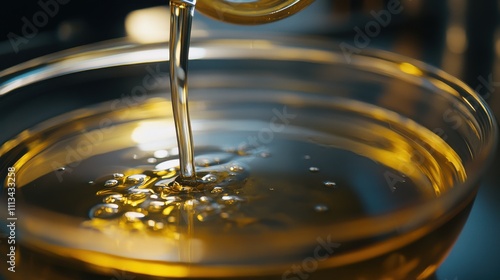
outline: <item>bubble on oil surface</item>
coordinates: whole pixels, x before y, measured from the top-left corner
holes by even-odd
[[[312,173],[316,173],[320,171],[320,169],[318,167],[312,166],[313,167],[309,167],[309,171]]]
[[[146,175],[140,174],[133,174],[135,175],[131,175],[126,178],[125,183],[130,184],[138,184],[144,182],[144,181],[147,177]]]
[[[147,210],[151,212],[158,212],[163,210],[163,209],[166,205],[165,201],[157,200],[151,200],[153,201],[149,201],[147,206]]]
[[[146,222],[148,227],[154,231],[162,230],[165,226],[166,225],[162,222],[153,220],[149,220]]]
[[[200,222],[204,222],[208,220],[211,215],[209,213],[203,212],[201,213],[199,213],[196,217]]]
[[[225,190],[221,187],[217,186],[213,188],[211,192],[211,193],[216,194],[221,193]]]
[[[237,164],[232,164],[229,168],[230,171],[233,172],[241,172],[245,170],[244,167],[241,166]]]
[[[128,200],[129,201],[130,201],[136,202],[144,199],[148,196],[144,193],[131,193],[133,194],[129,195]]]
[[[325,187],[332,188],[336,187],[337,185],[335,182],[331,181],[324,181],[323,184]]]
[[[90,209],[89,214],[90,218],[107,219],[115,218],[118,216],[119,210],[119,206],[116,204],[109,203],[105,204],[99,204],[95,206]]]
[[[213,201],[213,199],[207,196],[201,196],[199,199],[200,202],[204,203],[208,203],[212,201]]]
[[[182,200],[182,198],[178,196],[167,196],[166,198],[165,196],[166,203],[170,203],[183,201]]]
[[[127,199],[121,194],[112,194],[114,195],[110,195],[104,198],[103,201],[105,203],[121,203],[125,201]]]
[[[117,180],[113,179],[109,180],[107,180],[104,184],[105,187],[112,187],[116,186],[119,182]]]
[[[144,218],[145,216],[145,214],[143,213],[133,211],[129,211],[125,213],[124,214],[123,216],[127,222],[136,222]]]
[[[203,182],[215,182],[217,180],[217,176],[216,176],[213,174],[208,174],[202,177],[202,179]]]
[[[314,210],[319,213],[328,211],[329,210],[328,206],[327,206],[323,204],[318,204],[314,206]]]
[[[146,195],[151,194],[155,194],[155,193],[152,189],[146,188],[144,189],[130,189],[129,188],[128,193],[133,194],[144,194]]]
[[[238,196],[232,195],[225,195],[221,197],[221,200],[226,204],[230,205],[234,204],[238,202],[244,201],[244,199]]]
[[[232,223],[245,214],[238,213],[241,203],[247,201],[241,190],[247,180],[249,171],[244,162],[237,160],[238,154],[229,152],[212,152],[198,157],[197,180],[190,182],[183,182],[179,177],[179,159],[168,158],[173,154],[169,151],[155,153],[155,158],[166,156],[166,161],[157,164],[152,170],[135,171],[130,175],[124,175],[131,172],[114,173],[103,178],[108,179],[104,189],[97,191],[97,195],[103,195],[102,201],[105,202],[92,208],[91,218],[108,217],[109,222],[127,230],[144,230],[161,231],[166,230],[175,231],[172,226],[178,227],[179,223],[184,224],[185,220],[182,215],[191,215],[197,222],[204,222],[217,220]],[[252,150],[253,154],[244,156],[269,156]],[[100,223],[94,223],[93,226],[99,228]]]

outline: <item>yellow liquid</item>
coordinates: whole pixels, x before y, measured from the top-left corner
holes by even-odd
[[[23,245],[16,274],[11,279],[31,279],[33,273],[53,279],[104,279],[123,274],[140,279],[174,278],[297,279],[306,274],[311,279],[417,279],[433,272],[452,244],[467,214],[469,200],[454,213],[435,213],[441,217],[437,222],[413,227],[405,215],[385,219],[380,217],[403,207],[435,199],[466,178],[466,174],[458,157],[443,140],[408,120],[361,105],[353,107],[341,100],[320,107],[316,99],[299,104],[287,104],[287,110],[280,113],[291,121],[268,142],[264,137],[257,147],[248,140],[266,129],[275,113],[271,108],[283,108],[283,104],[270,100],[252,106],[231,97],[231,90],[211,93],[211,101],[192,102],[194,135],[197,142],[195,157],[199,187],[183,188],[171,183],[179,174],[178,157],[171,110],[165,111],[172,103],[158,97],[131,108],[109,111],[110,105],[105,104],[59,118],[58,126],[23,135],[2,148],[5,158],[16,157],[19,203],[19,243]],[[103,119],[115,120],[109,127],[99,127]],[[262,98],[277,93],[262,92]]]
[[[202,13],[218,20],[239,24],[246,24],[250,25],[261,24],[276,21],[296,13],[303,9],[313,2],[315,0],[259,0],[249,1],[227,0],[198,0],[196,4],[196,9]]]

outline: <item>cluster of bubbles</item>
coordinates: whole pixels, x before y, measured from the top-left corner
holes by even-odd
[[[213,152],[196,158],[195,163],[197,167],[197,182],[183,182],[179,177],[178,159],[173,158],[166,152],[156,151],[152,157],[141,158],[149,163],[156,163],[155,168],[138,171],[132,169],[129,174],[117,173],[111,174],[89,182],[91,185],[101,187],[96,194],[102,198],[102,202],[91,208],[89,212],[92,226],[99,228],[111,225],[132,230],[144,230],[178,232],[179,227],[184,227],[196,220],[201,223],[209,221],[213,222],[234,223],[238,225],[257,222],[250,217],[246,217],[239,209],[242,204],[248,202],[248,197],[245,196],[243,188],[248,178],[248,168],[237,159],[250,155],[248,152],[231,150],[222,152]],[[313,205],[313,210],[319,213],[329,211],[328,206],[321,204]],[[272,157],[269,152],[259,152],[252,155],[263,158]],[[326,181],[322,184],[328,188],[336,188],[336,183],[332,181]],[[312,173],[319,173],[319,168],[313,166],[308,169]],[[274,191],[274,187],[269,187],[268,191]],[[303,159],[307,160],[311,158],[306,155]],[[134,154],[133,159],[141,159]]]
[[[213,153],[206,156],[201,156],[195,160],[198,172],[196,182],[186,183],[179,179],[178,160],[174,159],[167,160],[157,164],[154,169],[128,174],[118,173],[111,174],[89,182],[92,185],[101,187],[96,194],[102,198],[102,202],[91,208],[89,214],[93,225],[99,228],[104,225],[115,225],[132,230],[176,231],[177,227],[187,226],[193,219],[202,222],[210,221],[239,222],[241,215],[238,210],[242,204],[247,201],[242,190],[248,176],[247,168],[233,159],[239,155],[232,153]],[[147,162],[152,162],[148,157]]]

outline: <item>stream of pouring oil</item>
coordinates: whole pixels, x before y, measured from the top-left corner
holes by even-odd
[[[182,183],[187,184],[195,182],[196,178],[194,163],[194,155],[193,140],[190,121],[188,103],[188,62],[190,39],[192,21],[196,0],[170,0],[171,15],[170,30],[170,71],[171,91],[172,105],[177,137],[179,151],[180,171],[180,178]]]

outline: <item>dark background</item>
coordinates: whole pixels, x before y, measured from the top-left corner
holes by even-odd
[[[497,0],[474,1],[470,0],[401,0],[402,12],[391,17],[390,23],[370,38],[367,47],[385,49],[418,59],[441,68],[463,80],[483,96],[491,106],[496,115],[500,117],[500,26],[498,22],[499,4]],[[36,1],[21,0],[2,2],[0,9],[0,71],[8,67],[41,55],[85,44],[127,36],[125,21],[130,12],[135,10],[167,5],[167,0],[131,0],[111,1],[46,0]],[[453,250],[436,275],[438,280],[500,279],[500,178],[498,174],[500,167],[500,152],[496,153],[495,163],[485,177],[469,219]],[[318,0],[313,5],[295,16],[274,24],[250,27],[241,27],[214,21],[197,14],[194,30],[237,31],[240,35],[245,33],[274,32],[292,34],[296,36],[319,36],[355,45],[356,27],[363,29],[374,17],[373,12],[377,13],[386,9],[387,3],[395,0]],[[46,11],[46,19],[39,13],[44,11],[41,3],[52,3],[50,16]],[[29,29],[27,21],[34,25],[36,30]]]

